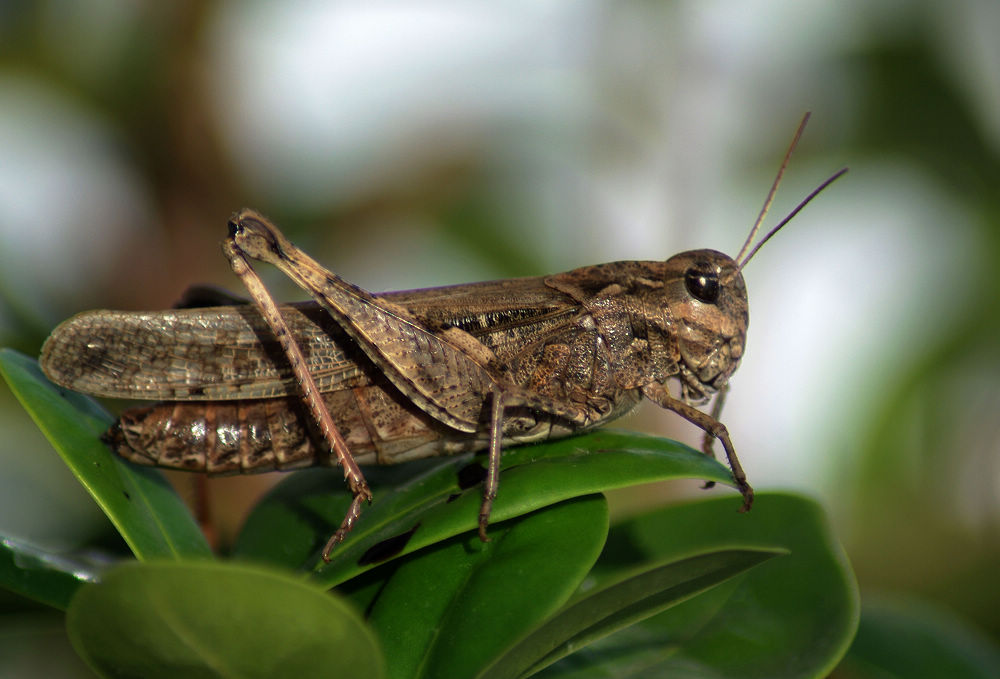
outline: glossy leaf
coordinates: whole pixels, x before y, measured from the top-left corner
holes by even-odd
[[[727,483],[732,479],[725,466],[680,443],[636,434],[602,430],[585,435],[541,444],[512,448],[504,453],[499,493],[491,518],[496,523],[577,496],[666,479],[695,478]],[[376,551],[381,559],[403,555],[475,528],[481,499],[480,475],[472,474],[473,482],[463,482],[470,468],[480,473],[484,457],[465,456],[444,461],[415,474],[403,484],[383,483],[378,470],[367,470],[375,498],[344,543],[335,549],[333,563],[317,569],[319,581],[333,585],[355,576],[371,566]],[[299,568],[316,563],[318,550],[340,522],[349,501],[348,494],[331,492],[344,487],[340,471],[301,473],[281,484],[256,506],[236,544],[237,555]],[[399,542],[387,550],[382,548],[394,537]],[[391,470],[395,478],[408,470]]]
[[[698,595],[784,552],[771,550],[726,549],[645,567],[639,571],[620,578],[578,598],[506,652],[502,658],[480,677],[484,679],[500,679],[528,676],[591,643]]]
[[[740,578],[646,620],[624,634],[612,636],[560,662],[537,675],[547,679],[575,677],[644,676],[826,677],[844,654],[857,628],[859,604],[856,583],[842,549],[831,535],[824,516],[816,503],[796,496],[774,493],[760,493],[751,512],[738,515],[739,499],[725,498],[671,507],[643,515],[613,528],[605,551],[594,570],[608,577],[640,557],[670,559],[697,551],[754,546],[788,550],[788,555],[759,566]],[[642,675],[629,675],[637,667],[643,667]]]
[[[602,495],[572,499],[490,527],[491,543],[481,543],[475,534],[460,536],[408,557],[388,577],[370,608],[369,620],[380,634],[389,664],[389,676],[404,679],[423,677],[472,677],[524,632],[546,618],[568,599],[590,569],[603,547],[608,527],[607,504]]]
[[[65,462],[109,518],[135,555],[141,559],[158,557],[209,556],[210,549],[187,508],[158,471],[129,464],[111,452],[99,438],[113,420],[92,398],[59,389],[43,375],[35,360],[8,349],[0,350],[0,370],[15,395]]]
[[[172,562],[130,563],[108,572],[100,584],[86,586],[75,595],[67,615],[67,628],[76,651],[103,677],[239,677],[243,678],[353,676],[377,679],[384,675],[380,652],[373,634],[349,604],[300,579],[256,567],[215,562]]]
[[[70,599],[81,585],[96,581],[102,568],[95,564],[47,553],[10,538],[2,538],[0,542],[0,586],[32,599],[59,609],[65,609],[69,604]]]

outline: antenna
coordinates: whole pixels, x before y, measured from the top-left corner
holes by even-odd
[[[809,203],[814,198],[822,191],[848,171],[848,168],[844,167],[823,182],[809,194],[782,220],[772,229],[768,232],[766,236],[757,243],[741,263],[737,259],[738,265],[737,272],[741,271],[746,264],[767,241],[773,236]]]
[[[772,203],[778,187],[782,179],[790,158],[798,143],[812,112],[806,112],[803,117],[787,150],[775,179],[767,195],[762,208],[747,238],[735,259],[737,262],[741,260],[759,231],[761,225]]]

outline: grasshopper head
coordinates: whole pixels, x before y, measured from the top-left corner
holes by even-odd
[[[678,353],[683,397],[686,401],[700,402],[723,386],[737,367],[743,354],[748,322],[748,302],[745,284],[737,262],[721,252],[706,249],[683,252],[667,260],[664,282],[667,306]]]
[[[845,173],[847,168],[841,169],[819,185],[782,220],[752,247],[752,243],[770,204],[788,158],[809,115],[801,124],[758,218],[736,259],[717,251],[705,249],[683,252],[666,261],[664,279],[667,309],[677,348],[683,399],[689,403],[706,401],[709,395],[724,386],[737,367],[743,354],[748,323],[748,300],[742,269],[762,246],[820,192]]]
[[[819,185],[757,243],[751,247],[771,203],[792,151],[795,147],[808,119],[807,113],[798,128],[760,213],[736,259],[717,251],[707,249],[684,252],[669,259],[665,264],[666,302],[676,344],[683,399],[688,403],[705,402],[710,394],[723,387],[737,367],[743,354],[748,323],[748,300],[742,269],[762,246],[819,193],[846,172],[847,168],[841,169]]]

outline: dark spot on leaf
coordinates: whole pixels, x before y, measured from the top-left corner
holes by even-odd
[[[382,541],[369,548],[359,559],[357,563],[361,566],[373,565],[390,559],[398,555],[403,550],[420,526],[418,522],[414,527],[405,532]]]
[[[131,496],[130,495],[127,491],[123,491],[123,494],[126,499],[127,500],[131,500]]]
[[[461,497],[461,494],[454,493],[456,494],[450,494],[446,501],[446,503],[450,503],[457,499]]]
[[[460,489],[465,490],[480,484],[486,479],[487,471],[482,465],[475,463],[470,463],[459,470],[457,474],[457,480]]]

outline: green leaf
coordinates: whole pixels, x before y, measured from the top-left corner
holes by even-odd
[[[595,571],[610,578],[622,565],[643,557],[671,559],[697,552],[745,547],[783,549],[790,555],[764,564],[741,577],[681,604],[567,658],[537,675],[549,679],[643,676],[826,677],[845,653],[857,627],[859,605],[856,584],[841,546],[834,540],[818,505],[804,498],[779,493],[760,493],[748,514],[738,514],[739,500],[728,498],[704,501],[655,511],[614,527]]]
[[[67,628],[76,651],[103,677],[239,677],[244,678],[353,676],[377,679],[385,675],[375,636],[348,604],[303,580],[256,567],[215,562],[172,562],[129,563],[108,572],[100,584],[83,587],[75,596],[67,613]]]
[[[208,556],[211,551],[187,508],[158,471],[131,465],[112,453],[99,438],[113,420],[93,399],[58,388],[45,377],[34,359],[8,349],[1,349],[0,354],[0,370],[15,395],[72,471],[109,518],[136,556],[141,559],[161,557]]]
[[[1000,648],[984,634],[950,612],[916,600],[874,596],[866,597],[857,636],[842,666],[847,675],[859,679],[885,679],[895,677],[910,679],[935,679],[939,677],[961,677],[965,679],[988,679],[1000,676]]]
[[[524,638],[487,671],[479,676],[483,679],[500,679],[529,676],[559,659],[597,640],[667,609],[718,585],[783,552],[770,550],[728,549],[694,556],[649,567],[623,577],[577,599]]]
[[[693,478],[732,483],[728,468],[681,443],[635,434],[602,430],[585,435],[546,443],[512,448],[504,453],[499,494],[490,520],[501,521],[577,496],[666,479]],[[467,468],[481,467],[485,456],[465,456],[448,460],[417,473],[404,484],[383,483],[377,470],[366,470],[375,497],[343,544],[335,549],[332,563],[317,570],[319,581],[333,585],[354,577],[372,566],[372,551],[395,537],[398,543],[381,558],[403,555],[475,528],[481,499],[481,484],[460,482]],[[300,568],[316,562],[319,549],[339,524],[350,499],[346,493],[331,491],[343,488],[342,474],[335,470],[328,473],[305,471],[280,484],[254,508],[234,549],[239,556]],[[403,467],[393,475],[406,474]]]
[[[389,664],[389,676],[404,679],[423,677],[472,677],[524,632],[548,616],[569,598],[597,559],[607,534],[608,518],[606,500],[598,494],[566,501],[490,527],[491,542],[483,544],[475,534],[459,536],[404,559],[385,581],[370,610],[369,620],[379,633]]]
[[[102,569],[91,563],[50,554],[9,538],[3,538],[0,542],[0,585],[9,590],[62,610],[66,609],[72,596],[81,585],[95,581]]]

